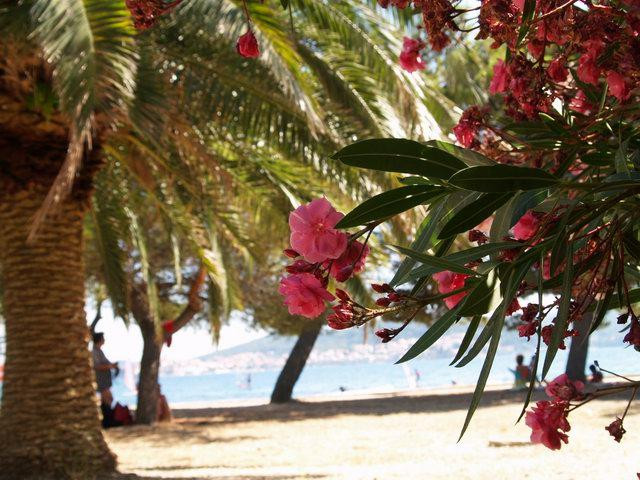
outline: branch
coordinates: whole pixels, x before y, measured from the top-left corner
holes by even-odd
[[[194,280],[191,285],[188,296],[188,304],[172,323],[172,327],[170,332],[165,329],[163,334],[165,342],[175,333],[191,321],[191,319],[202,309],[202,302],[199,296],[199,294],[206,279],[207,271],[202,263]]]
[[[96,308],[96,314],[90,326],[90,332],[92,335],[95,334],[96,330],[97,323],[100,321],[101,317],[101,308],[103,301],[104,300],[98,300]]]

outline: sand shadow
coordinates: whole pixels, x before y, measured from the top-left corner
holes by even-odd
[[[372,398],[310,402],[293,401],[288,404],[222,408],[178,409],[173,410],[178,423],[193,424],[201,427],[209,425],[243,423],[255,421],[274,420],[282,422],[325,418],[343,415],[370,415],[375,416],[402,413],[418,413],[464,411],[468,409],[472,396],[471,392],[460,393],[403,395],[393,394]],[[484,407],[523,403],[527,392],[510,390],[491,390],[484,393],[481,404]],[[543,389],[539,388],[533,393],[532,402],[548,399]],[[617,401],[628,398],[628,393],[601,398],[597,401]]]

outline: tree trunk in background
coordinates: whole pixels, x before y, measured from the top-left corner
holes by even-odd
[[[13,169],[14,184],[0,183],[0,266],[3,291],[3,313],[6,329],[6,362],[0,414],[0,479],[56,479],[77,478],[90,479],[115,469],[115,457],[110,452],[101,432],[92,366],[88,347],[88,331],[84,309],[83,218],[87,195],[82,202],[72,193],[46,221],[33,242],[26,244],[29,226],[37,209],[41,206],[48,188],[39,173],[38,157],[25,157],[21,151],[7,152],[9,148],[0,148],[0,173]],[[51,144],[44,144],[43,156],[55,150]]]
[[[571,380],[579,380],[585,382],[586,378],[585,373],[589,342],[589,332],[593,316],[593,312],[589,312],[584,315],[582,320],[576,323],[577,336],[572,337],[569,352],[566,369],[566,373]]]
[[[136,423],[149,425],[155,423],[157,419],[157,409],[159,392],[158,383],[161,350],[163,345],[161,337],[158,333],[156,324],[151,314],[145,287],[137,285],[133,287],[131,298],[131,309],[134,317],[140,328],[143,340],[143,351],[140,368],[136,414]]]
[[[315,343],[320,333],[323,323],[320,321],[313,321],[301,332],[280,374],[278,378],[271,396],[271,403],[285,403],[291,400],[294,387],[302,372]]]

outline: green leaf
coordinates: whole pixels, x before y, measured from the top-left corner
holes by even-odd
[[[462,340],[459,348],[454,358],[450,364],[451,365],[455,364],[465,353],[474,337],[482,317],[481,315],[475,315],[472,319],[468,327]]]
[[[495,161],[471,149],[466,149],[450,143],[437,140],[431,140],[426,142],[426,145],[434,147],[447,152],[461,160],[469,166],[496,165]]]
[[[459,210],[445,225],[439,233],[438,238],[446,238],[469,230],[480,224],[484,220],[493,214],[493,212],[505,203],[512,197],[512,193],[503,193],[501,194],[486,194],[482,196],[477,200]]]
[[[491,326],[489,347],[476,386],[459,439],[460,440],[464,434],[482,397],[491,368],[498,348],[502,330],[504,323],[506,310],[531,264],[530,262],[513,269],[512,269],[506,284],[504,297],[502,303],[496,310],[493,315],[494,321],[490,322]]]
[[[573,257],[573,244],[568,241],[567,250],[567,258],[570,259],[566,263],[563,282],[562,295],[551,337],[545,357],[542,373],[542,381],[545,378],[552,364],[560,344],[564,338],[564,334],[568,325],[569,311],[571,300],[571,289],[573,282],[573,263],[571,260]]]
[[[616,152],[615,157],[615,165],[616,173],[625,177],[629,177],[629,169],[627,163],[627,154],[628,140],[621,143],[619,148]]]
[[[443,188],[425,185],[410,185],[391,190],[375,196],[367,200],[355,208],[344,217],[337,223],[336,228],[344,229],[366,224],[370,222],[387,218],[405,211],[433,199],[445,191]]]
[[[611,288],[606,291],[604,298],[598,302],[593,318],[592,323],[590,327],[589,334],[593,333],[599,326],[603,320],[609,308],[613,295],[614,290],[615,289]]]
[[[452,176],[449,180],[450,184],[467,190],[490,193],[501,192],[510,192],[520,190],[531,190],[553,186],[558,183],[558,179],[553,176],[544,170],[533,168],[498,164],[500,165],[470,167],[460,171]]]
[[[541,190],[534,190],[521,193],[515,201],[513,207],[509,228],[513,227],[526,212],[536,207],[546,199],[548,195],[548,190],[545,189]]]
[[[483,245],[456,252],[444,257],[445,260],[451,261],[460,264],[464,264],[470,262],[499,251],[509,248],[520,248],[524,245],[516,242],[497,242]],[[397,283],[400,284],[411,281],[423,276],[429,276],[437,272],[433,267],[425,265],[414,269]]]
[[[504,318],[506,310],[511,301],[515,295],[520,284],[534,260],[530,260],[519,265],[514,265],[510,266],[510,272],[504,290],[503,298],[500,304],[494,311],[490,318],[473,345],[469,351],[456,365],[457,368],[463,367],[472,361],[481,351],[492,336],[495,323],[504,323]]]
[[[332,157],[347,165],[357,167],[389,172],[404,173],[442,179],[448,179],[456,172],[466,167],[464,163],[452,155],[439,149],[427,146],[412,140],[392,139],[378,139],[364,140],[350,145],[337,152]]]
[[[486,314],[489,310],[494,290],[494,283],[489,284],[488,279],[483,279],[478,284],[464,299],[459,311],[459,316],[471,316]]]
[[[405,247],[398,246],[394,246],[399,252],[409,256],[421,263],[432,267],[436,269],[435,273],[446,270],[475,276],[478,274],[475,271],[449,260],[445,257],[443,258],[424,254]]]
[[[491,241],[499,241],[508,235],[511,224],[511,219],[513,215],[513,209],[522,192],[514,194],[516,195],[510,194],[511,198],[507,203],[497,210],[492,223],[489,237]]]
[[[534,391],[536,383],[538,367],[539,363],[540,355],[541,341],[540,328],[538,325],[538,330],[536,347],[535,360],[532,367],[531,376],[529,386],[521,412],[518,419],[516,422],[517,424],[525,414],[528,407]]]
[[[430,246],[436,229],[440,219],[445,214],[445,203],[436,204],[432,205],[431,210],[420,226],[418,236],[410,246],[412,250],[420,252],[426,251]],[[389,284],[394,287],[399,280],[409,273],[417,261],[410,257],[405,257],[399,266]]]
[[[498,348],[502,330],[504,323],[504,315],[502,314],[500,319],[496,321],[492,327],[491,334],[491,339],[485,360],[482,367],[471,401],[458,441],[461,439],[467,429],[480,401]]]
[[[416,342],[396,363],[397,364],[406,362],[414,358],[423,352],[435,343],[454,323],[457,317],[457,308],[448,311],[433,324],[429,328]]]

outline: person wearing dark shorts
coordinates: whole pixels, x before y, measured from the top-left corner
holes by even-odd
[[[97,391],[100,395],[102,404],[110,408],[113,401],[113,397],[111,392],[112,382],[112,369],[118,370],[118,365],[109,361],[102,350],[105,341],[104,334],[100,332],[93,333],[93,348],[92,352],[93,360],[93,365],[96,377],[97,387]]]

